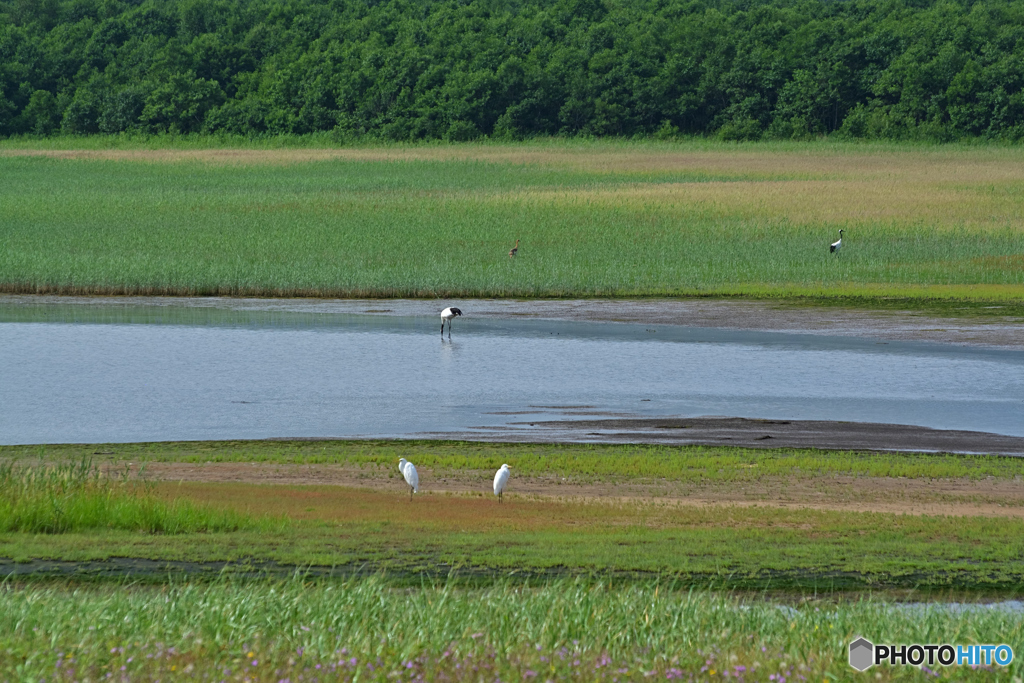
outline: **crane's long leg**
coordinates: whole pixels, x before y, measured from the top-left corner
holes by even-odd
[[[444,333],[444,321],[442,318],[441,335],[443,339]]]

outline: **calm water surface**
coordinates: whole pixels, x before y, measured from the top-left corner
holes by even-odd
[[[727,416],[884,422],[1024,435],[1024,352],[840,337],[663,326],[531,320],[474,319],[471,314],[456,320],[451,342],[440,340],[438,318],[347,313],[304,303],[291,310],[258,311],[211,307],[124,305],[36,305],[0,300],[0,443],[117,442],[284,437],[412,436],[431,432],[459,432],[532,419],[569,419],[575,414]]]

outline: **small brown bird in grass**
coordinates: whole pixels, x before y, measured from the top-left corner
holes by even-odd
[[[509,256],[510,258],[514,258],[517,254],[520,240],[518,239],[517,239],[515,247],[512,248],[509,252]]]

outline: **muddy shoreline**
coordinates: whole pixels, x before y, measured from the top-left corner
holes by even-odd
[[[582,416],[571,419],[511,423],[508,427],[480,427],[477,431],[420,435],[426,438],[465,440],[504,441],[523,443],[640,443],[644,444],[730,446],[748,448],[800,448],[935,453],[985,454],[1024,457],[1024,438],[984,432],[934,429],[910,425],[831,421],[749,419],[730,417],[658,417],[654,418],[606,417],[595,415],[595,419],[586,419]]]
[[[828,306],[794,305],[790,302],[731,299],[530,299],[382,299],[360,300],[321,299],[257,299],[253,298],[132,296],[118,297],[41,295],[0,295],[0,306],[53,308],[62,307],[86,311],[91,307],[118,305],[156,309],[219,309],[241,313],[308,313],[435,317],[444,306],[458,305],[467,317],[502,320],[525,319],[665,325],[877,339],[885,341],[919,341],[977,347],[1024,349],[1024,318],[1005,316],[965,318],[942,317],[915,310],[877,310]]]

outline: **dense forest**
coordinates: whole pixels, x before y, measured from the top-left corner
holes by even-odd
[[[872,138],[949,140],[971,138],[1018,140],[1024,136],[1024,0],[837,0],[193,0],[0,0],[0,136],[108,133],[228,133],[254,136],[329,131],[340,141],[371,138],[392,140],[510,138],[537,136],[644,136],[713,135],[725,139],[796,138],[825,135]]]

